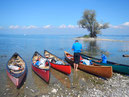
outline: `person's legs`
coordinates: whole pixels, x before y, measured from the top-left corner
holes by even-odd
[[[80,61],[80,54],[78,53],[74,53],[74,70],[78,71],[78,65]]]
[[[77,53],[76,60],[76,71],[78,71],[78,66],[80,62],[80,55],[81,54]]]
[[[74,71],[76,68],[76,64],[74,62]]]
[[[74,70],[78,71],[78,64],[76,64],[76,69]]]
[[[74,53],[74,70],[76,70],[76,65],[77,57],[76,53]]]

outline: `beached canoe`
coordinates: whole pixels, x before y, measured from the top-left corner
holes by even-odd
[[[44,55],[47,59],[48,58],[49,61],[51,65],[51,67],[63,73],[67,74],[71,74],[71,66],[58,57],[55,55],[51,53],[46,50],[44,50]]]
[[[88,72],[92,74],[106,78],[108,78],[112,77],[112,67],[110,66],[102,66],[94,63],[91,65],[86,65],[80,62],[78,68],[81,70]],[[64,51],[66,61],[72,65],[73,66],[74,61],[73,57],[74,56],[68,53],[69,52]]]
[[[27,70],[27,66],[25,62],[21,56],[17,53],[14,53],[12,57],[11,57],[6,65],[6,71],[9,78],[10,78],[17,88],[19,88],[20,87],[22,82],[23,82],[23,80],[26,75]]]
[[[129,65],[121,64],[120,64],[113,62],[107,61],[107,63],[102,63],[98,62],[102,59],[100,59],[93,57],[82,54],[80,55],[84,58],[91,58],[93,62],[94,62],[103,66],[112,66],[114,72],[125,74],[129,74]]]
[[[32,59],[31,63],[32,61],[32,70],[46,82],[49,83],[50,77],[50,65],[49,61],[36,51],[33,56]],[[41,60],[41,58],[45,60],[44,63],[46,65],[40,65],[38,66],[35,64],[36,62],[40,57]]]

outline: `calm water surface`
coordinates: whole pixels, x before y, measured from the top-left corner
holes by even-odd
[[[73,87],[73,84],[77,85],[77,83],[80,84],[78,85],[83,84],[79,79],[87,79],[91,77],[89,74],[82,72],[79,71],[78,75],[74,73],[73,68],[70,76],[65,75],[53,69],[51,69],[51,78],[49,86],[48,84],[47,84],[34,73],[31,69],[31,58],[34,52],[37,51],[41,53],[43,55],[45,49],[49,51],[63,59],[64,59],[64,51],[69,51],[67,52],[73,53],[71,49],[72,45],[74,42],[73,38],[78,36],[76,35],[0,35],[0,97],[22,97],[26,95],[26,96],[30,97],[44,94],[48,94],[48,93],[55,83],[59,83],[61,85],[62,89],[65,88],[71,88],[71,83]],[[100,58],[101,54],[101,52],[103,52],[107,54],[108,60],[124,64],[129,65],[129,58],[123,58],[122,55],[125,54],[129,54],[129,42],[120,42],[104,41],[79,41],[81,42],[83,46],[83,50],[88,52],[88,54],[96,57]],[[28,68],[28,72],[26,80],[24,84],[21,88],[17,90],[6,74],[6,64],[10,57],[12,56],[14,52],[17,52],[23,57],[27,64]],[[129,37],[129,36],[101,36],[107,39],[127,40],[128,41]],[[86,83],[88,83],[88,80],[85,80]]]

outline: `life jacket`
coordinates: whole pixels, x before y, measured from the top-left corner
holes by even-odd
[[[83,59],[80,55],[80,61],[83,60]]]

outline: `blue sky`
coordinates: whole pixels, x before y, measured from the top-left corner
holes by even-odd
[[[111,23],[110,24],[111,29],[110,27],[108,30],[103,30],[103,32],[105,31],[109,33],[115,32],[116,31],[122,34],[124,30],[126,34],[129,33],[129,0],[0,0],[0,33],[45,33],[43,32],[48,33],[48,32],[55,33],[60,33],[61,30],[64,34],[67,30],[68,33],[73,33],[77,31],[78,32],[83,33],[86,31],[81,29],[77,28],[77,23],[81,18],[85,9],[91,9],[96,11],[96,18],[100,23],[105,22]]]

